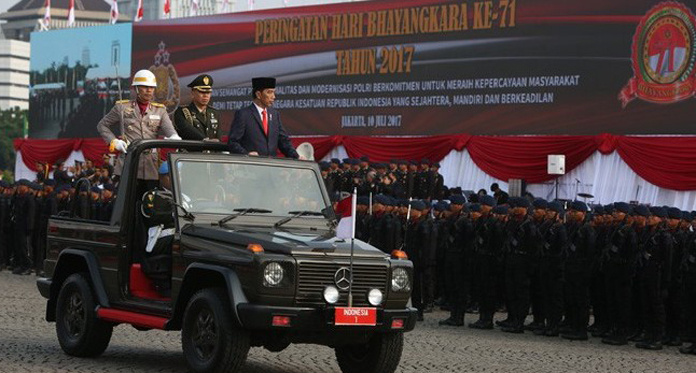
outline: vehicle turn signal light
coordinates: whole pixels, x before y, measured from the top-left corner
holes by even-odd
[[[247,245],[247,249],[253,253],[258,254],[263,253],[264,251],[263,247],[259,244],[252,243]]]
[[[289,316],[273,316],[272,323],[273,326],[278,327],[287,327],[291,326],[291,317]]]
[[[398,250],[393,250],[391,253],[391,258],[393,259],[404,260],[408,260],[408,255],[402,250],[400,250],[396,249]]]
[[[398,319],[393,319],[391,325],[391,329],[403,329],[404,327],[404,319],[396,318]]]

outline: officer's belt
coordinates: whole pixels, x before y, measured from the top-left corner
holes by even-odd
[[[530,253],[525,251],[515,250],[511,251],[512,254],[523,255],[530,255]]]

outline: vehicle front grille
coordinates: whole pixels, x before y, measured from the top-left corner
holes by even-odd
[[[308,305],[325,304],[323,297],[323,291],[326,286],[335,286],[334,275],[341,267],[349,268],[349,262],[328,262],[298,261],[298,284],[296,301],[298,305]],[[386,300],[386,290],[388,275],[388,267],[386,263],[364,264],[354,264],[353,269],[353,306],[360,307],[371,306],[367,300],[367,294],[372,289],[380,289]],[[348,303],[348,290],[339,290],[340,296],[337,305],[345,307]]]

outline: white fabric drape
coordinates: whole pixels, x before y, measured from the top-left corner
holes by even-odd
[[[320,160],[323,161],[329,161],[333,158],[337,158],[341,160],[345,159],[343,158],[348,158],[348,154],[344,146],[343,145],[339,145],[331,150],[325,157]]]
[[[658,187],[648,182],[635,173],[621,158],[617,152],[606,155],[596,152],[592,156],[569,173],[558,178],[558,198],[574,200],[578,193],[588,193],[595,197],[587,200],[588,203],[596,203],[607,204],[618,201],[635,201],[656,206],[667,205],[690,211],[696,209],[696,191],[676,191]],[[485,173],[474,163],[466,149],[462,151],[452,151],[441,162],[441,172],[448,187],[460,186],[464,190],[470,190],[477,191],[482,188],[488,191],[491,184],[497,182],[504,191],[508,188],[506,181],[496,179]],[[542,184],[527,184],[527,190],[535,196],[551,200],[555,198],[555,181],[550,181]]]
[[[36,177],[36,172],[32,171],[24,164],[21,152],[19,149],[16,153],[16,159],[14,175],[15,180],[27,179],[28,180],[34,180]]]

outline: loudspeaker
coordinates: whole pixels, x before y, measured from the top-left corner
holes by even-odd
[[[565,155],[548,155],[547,170],[548,175],[563,175],[566,173],[565,164]]]

